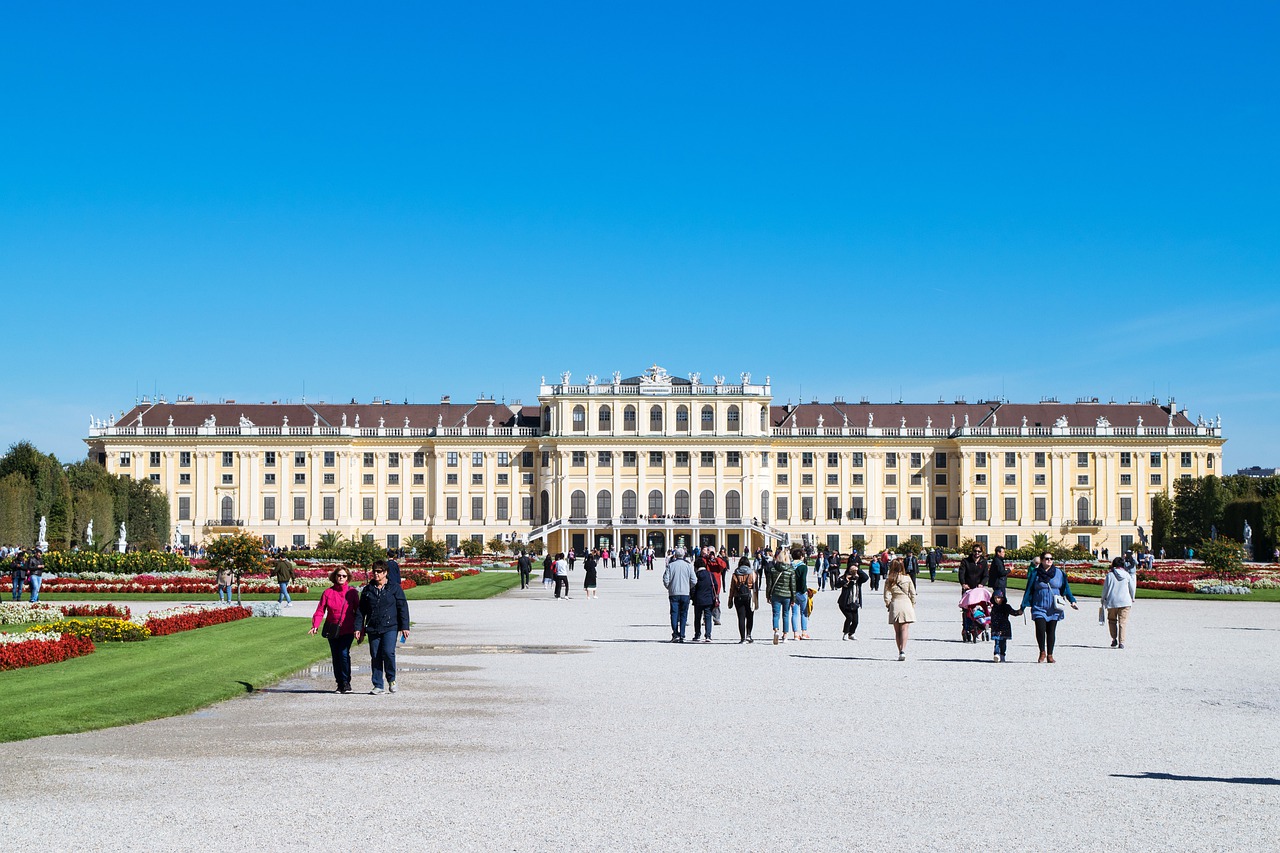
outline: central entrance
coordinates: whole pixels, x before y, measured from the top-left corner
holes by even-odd
[[[650,531],[647,535],[647,545],[655,550],[655,554],[664,555],[666,551],[666,537],[664,532],[660,531]]]

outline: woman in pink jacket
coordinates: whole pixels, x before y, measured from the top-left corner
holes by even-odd
[[[359,601],[359,592],[348,583],[349,573],[345,567],[339,567],[330,573],[331,588],[325,590],[313,616],[313,626],[309,633],[313,635],[320,631],[330,644],[333,670],[339,693],[351,693],[351,674],[350,649],[355,635]]]

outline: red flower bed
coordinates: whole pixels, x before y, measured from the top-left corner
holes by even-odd
[[[180,614],[163,618],[146,620],[146,626],[153,636],[162,636],[242,619],[249,618],[252,614],[252,609],[241,607],[210,607],[197,612]]]
[[[407,589],[412,585],[420,584],[429,585],[448,580],[442,573],[433,570],[415,569],[402,570],[402,587]],[[458,578],[480,574],[480,570],[472,569],[445,569]]]
[[[139,576],[131,581],[105,581],[71,578],[47,578],[42,586],[42,592],[59,593],[110,594],[115,593],[159,593],[204,594],[212,595],[216,584],[210,580],[184,580]],[[245,594],[273,594],[279,591],[278,584],[241,583],[241,592]],[[291,593],[307,593],[307,586],[299,584],[291,584],[287,587]],[[4,584],[4,579],[0,579],[0,584]]]
[[[126,620],[131,619],[131,610],[126,606],[111,604],[103,605],[65,605],[60,608],[64,617],[116,618]]]
[[[95,650],[92,640],[67,634],[57,640],[51,639],[33,639],[15,643],[0,643],[0,671],[9,670],[63,661],[72,658],[90,654]]]

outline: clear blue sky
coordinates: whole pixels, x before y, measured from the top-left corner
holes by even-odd
[[[245,400],[390,398],[422,402],[487,393],[532,402],[540,375],[635,373],[655,361],[675,373],[772,375],[777,398],[899,399],[1175,396],[1195,414],[1223,415],[1228,467],[1280,463],[1280,342],[1280,4],[658,3],[106,4],[8,3],[0,14],[0,311],[9,332],[1,357],[0,444],[26,438],[66,459],[81,458],[87,419],[131,406],[136,392]]]

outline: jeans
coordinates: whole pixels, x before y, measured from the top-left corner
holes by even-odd
[[[672,633],[673,639],[677,638],[683,640],[686,632],[689,606],[691,598],[687,595],[669,596]]]
[[[709,640],[712,636],[712,627],[713,623],[712,614],[713,606],[702,606],[694,605],[694,610],[695,614],[694,619],[695,640],[700,636],[704,636]]]
[[[784,634],[788,631],[791,623],[791,601],[787,599],[771,599],[772,609],[772,622],[774,632],[778,631],[781,619],[781,629]]]
[[[331,651],[331,656],[334,675],[339,688],[350,685],[351,673],[350,648],[354,639],[354,634],[347,634],[334,638],[328,639]]]
[[[29,582],[31,586],[30,602],[36,602],[39,600],[39,593],[42,582],[42,576],[36,576],[34,575],[29,577]]]
[[[225,587],[218,587],[218,599],[221,603],[224,599],[227,604],[231,604],[231,589],[230,585]]]
[[[808,597],[807,593],[799,593],[792,599],[791,626],[792,632],[805,631],[808,629],[809,617],[807,613]]]
[[[640,567],[639,563],[635,563],[633,567],[632,574],[632,579],[638,579],[640,571]]]
[[[396,678],[395,654],[398,631],[392,630],[384,633],[368,635],[371,656],[373,688],[384,688],[384,673],[387,681],[394,682]]]
[[[25,575],[16,573],[13,575],[12,588],[12,600],[16,601],[20,600],[25,583]]]
[[[292,603],[291,597],[287,589],[288,583],[279,583],[279,595],[278,602],[287,602]]]
[[[993,635],[994,645],[994,654],[1004,659],[1006,655],[1007,643],[1007,637],[999,635]]]

